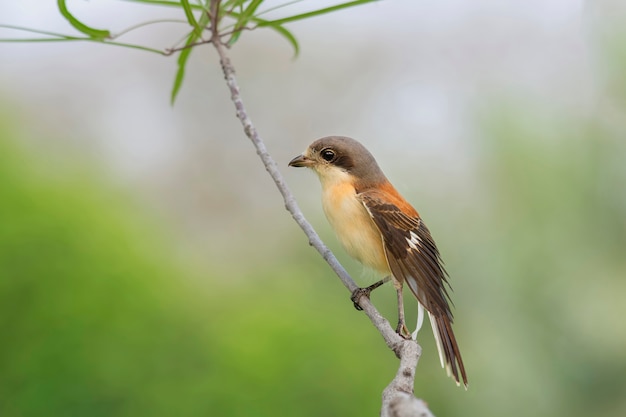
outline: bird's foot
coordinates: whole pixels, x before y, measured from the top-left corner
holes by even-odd
[[[406,326],[406,325],[403,320],[400,320],[395,330],[398,335],[404,339],[408,340],[412,340],[412,337],[411,333]]]
[[[361,311],[364,309],[359,305],[359,301],[362,296],[364,296],[369,299],[372,290],[369,286],[364,288],[359,288],[353,291],[351,295],[351,300],[353,303],[356,310]]]
[[[388,276],[367,287],[359,288],[352,292],[351,299],[356,310],[361,311],[362,309],[358,302],[361,296],[366,296],[369,300],[371,292],[382,285],[390,280],[392,277]]]

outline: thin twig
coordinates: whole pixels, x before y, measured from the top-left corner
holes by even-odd
[[[223,38],[230,35],[233,35],[240,32],[246,31],[250,31],[254,30],[259,26],[251,26],[253,27],[243,26],[245,27],[235,28],[232,30],[220,33],[220,37]],[[230,42],[230,40],[226,42],[227,46]]]
[[[203,44],[212,43],[212,39],[207,39],[209,40],[203,40],[179,47],[165,49],[163,53],[164,55],[169,56],[175,53],[180,51],[198,46]]]
[[[214,40],[219,40],[219,25],[220,21],[219,12],[221,0],[211,0],[209,9],[208,14],[209,15],[212,37],[210,37]]]
[[[150,21],[144,22],[130,26],[114,34],[111,34],[111,39],[116,39],[130,32],[150,25],[164,23],[177,23],[188,24],[187,20],[175,19],[158,19]]]

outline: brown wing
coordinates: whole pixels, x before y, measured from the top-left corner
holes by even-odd
[[[452,328],[453,317],[450,309],[449,302],[447,275],[437,248],[428,229],[418,214],[389,184],[383,191],[376,190],[364,192],[358,195],[382,235],[387,258],[392,273],[397,280],[406,282],[415,296],[428,312],[436,341],[442,365],[446,367],[448,374],[452,374],[458,384],[462,381],[467,389],[467,378],[460,352]],[[399,209],[399,204],[404,210]]]
[[[444,268],[437,248],[428,229],[418,214],[411,216],[406,214],[393,204],[378,191],[366,191],[358,195],[381,233],[384,243],[390,268],[396,279],[406,282],[413,293],[426,309],[436,316],[447,315],[451,320],[452,316],[448,302],[447,283],[447,274]]]

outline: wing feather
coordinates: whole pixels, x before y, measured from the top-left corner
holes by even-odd
[[[427,227],[419,216],[412,217],[404,213],[394,204],[388,203],[384,196],[375,190],[357,194],[381,233],[388,256],[388,261],[396,279],[405,281],[418,300],[422,303],[427,310],[437,315],[445,314],[452,318],[446,285],[448,285],[447,274],[445,270],[438,250]]]
[[[442,365],[452,374],[458,385],[461,380],[467,388],[467,378],[460,352],[452,328],[453,317],[450,307],[447,273],[443,265],[442,259],[430,232],[415,210],[403,200],[392,187],[388,186],[396,195],[390,195],[378,189],[359,193],[358,195],[381,234],[389,266],[394,277],[401,282],[406,282],[413,294],[428,312]],[[397,202],[409,210],[401,210],[395,202]]]

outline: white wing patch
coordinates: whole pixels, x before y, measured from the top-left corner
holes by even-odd
[[[406,240],[409,247],[419,252],[421,247],[422,247],[422,241],[420,237],[412,231],[410,233],[410,238],[407,237]]]

